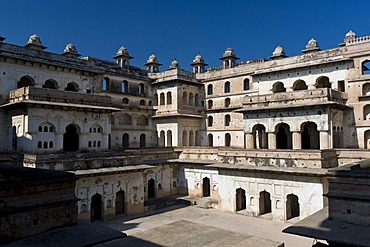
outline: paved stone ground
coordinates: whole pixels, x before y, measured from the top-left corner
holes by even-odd
[[[206,209],[202,206],[202,202],[196,203],[200,206],[186,206],[176,205],[150,212],[137,216],[119,216],[112,220],[104,222],[95,222],[97,224],[111,228],[126,233],[129,237],[134,238],[139,241],[137,246],[159,246],[162,244],[153,245],[149,243],[161,243],[165,246],[172,246],[167,243],[176,243],[178,238],[187,228],[181,228],[177,227],[178,234],[175,234],[171,231],[163,231],[163,228],[158,228],[157,227],[163,226],[180,221],[185,221],[222,229],[225,230],[275,241],[280,243],[284,242],[286,247],[311,247],[314,239],[305,238],[283,233],[282,230],[292,224],[290,223],[273,221],[268,219],[257,218],[225,212],[213,209]],[[123,241],[120,245],[118,240],[99,245],[99,247],[124,246]],[[162,233],[160,234],[154,234],[156,230],[150,231],[149,230],[156,228]],[[208,246],[226,246],[224,245],[219,245],[210,242]],[[203,246],[202,242],[192,244],[192,246]],[[185,245],[175,245],[178,246],[187,246]],[[145,242],[149,245],[144,245]],[[199,226],[197,227],[199,233]],[[145,233],[147,230],[147,236]],[[228,246],[234,246],[233,244]]]

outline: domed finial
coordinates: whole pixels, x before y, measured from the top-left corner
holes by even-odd
[[[283,49],[283,47],[282,47],[279,45],[278,45],[273,52],[272,56],[270,57],[271,59],[282,58],[286,57],[285,53]]]
[[[230,47],[232,46],[228,46],[228,47],[225,51],[223,55],[223,57],[236,57],[236,56],[232,48]]]
[[[25,46],[25,47],[37,50],[43,50],[47,48],[44,46],[43,45],[40,38],[35,34],[34,34],[30,36],[28,41],[26,45]]]
[[[67,44],[64,50],[64,51],[63,55],[65,55],[69,57],[77,57],[81,55],[79,54],[78,53],[78,52],[75,46],[71,43]]]
[[[304,53],[312,52],[316,51],[319,51],[320,49],[317,41],[313,38],[311,38],[308,42],[304,50],[301,51]]]
[[[117,56],[121,56],[124,55],[129,56],[129,54],[127,50],[127,48],[122,45],[118,50],[116,54]]]
[[[155,54],[153,52],[149,57],[147,61],[147,63],[159,63],[157,58]]]
[[[180,69],[180,65],[176,58],[175,57],[173,61],[172,61],[170,66],[169,69]]]

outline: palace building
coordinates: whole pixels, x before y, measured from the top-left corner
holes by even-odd
[[[280,221],[286,221],[295,218],[303,219],[328,205],[328,200],[322,195],[328,192],[328,169],[338,167],[370,157],[370,36],[358,37],[350,30],[336,48],[321,50],[317,41],[312,38],[297,56],[287,56],[281,46],[276,47],[270,58],[241,62],[232,48],[228,47],[220,58],[220,67],[208,68],[205,59],[198,53],[191,63],[192,71],[184,70],[175,58],[166,69],[154,53],[150,55],[144,68],[131,66],[132,56],[124,46],[119,48],[112,62],[88,56],[82,58],[74,45],[68,44],[62,53],[49,53],[37,35],[32,35],[24,46],[6,43],[5,38],[0,37],[0,141],[0,161],[5,164],[73,172],[78,178],[75,189],[79,218],[105,220],[122,213],[130,215],[149,210],[150,200],[174,195],[185,195],[209,198],[209,204],[216,209],[258,217],[262,216]]]

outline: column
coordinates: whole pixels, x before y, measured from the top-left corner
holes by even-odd
[[[293,145],[293,149],[302,149],[301,144],[301,133],[297,131],[295,131],[292,133]]]
[[[270,132],[266,133],[268,134],[268,149],[276,149],[276,136],[275,132]]]
[[[320,146],[320,150],[327,149],[331,148],[330,147],[329,134],[327,131],[320,131],[320,141],[319,139]]]
[[[108,146],[108,135],[107,133],[103,133],[102,136],[102,143],[101,147],[102,149],[106,149],[110,148]]]
[[[251,133],[245,133],[246,137],[246,149],[253,149],[254,147],[254,141],[253,134]]]
[[[63,133],[58,133],[58,131],[55,135],[55,150],[63,150]]]

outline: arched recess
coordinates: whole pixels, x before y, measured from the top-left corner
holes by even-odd
[[[116,192],[115,201],[115,207],[116,215],[120,214],[124,214],[125,212],[125,192],[122,190],[118,190],[120,191]]]
[[[230,93],[231,89],[231,85],[229,81],[228,81],[224,83],[224,93]]]
[[[370,74],[370,61],[368,60],[366,60],[362,62],[362,67],[361,65],[362,70],[362,74],[365,75],[366,75]]]
[[[141,94],[145,94],[145,85],[142,83],[140,83],[138,89],[138,93]]]
[[[255,149],[267,149],[268,147],[268,135],[267,135],[265,126],[261,124],[258,124],[253,127],[254,146]]]
[[[196,130],[195,133],[195,146],[200,146],[200,135],[198,130]]]
[[[275,82],[272,87],[272,92],[275,93],[286,92],[286,88],[285,88],[283,83],[279,81],[277,82]]]
[[[210,195],[210,179],[208,177],[204,177],[203,180],[202,187],[203,197],[209,197]]]
[[[146,101],[142,99],[141,101],[140,99],[139,105],[142,106],[146,106]]]
[[[69,84],[68,82],[66,89],[65,87],[65,91],[79,92],[78,91],[78,85],[76,83],[72,82],[70,82]]]
[[[149,119],[144,115],[142,115],[138,117],[136,121],[136,125],[141,126],[148,126],[149,122]]]
[[[57,85],[58,85],[56,81],[51,79],[48,80],[47,79],[42,87],[44,88],[57,89]]]
[[[194,95],[191,91],[189,94],[189,103],[188,101],[189,106],[194,106]]]
[[[25,76],[21,77],[19,81],[17,83],[17,88],[27,87],[30,86],[34,86],[35,84],[34,79],[32,77],[28,76]]]
[[[129,114],[125,113],[120,117],[120,122],[124,125],[131,125],[132,123],[132,118]]]
[[[79,148],[79,127],[74,124],[69,124],[66,128],[65,132],[63,135],[63,150],[66,151],[77,151]]]
[[[159,145],[160,147],[164,147],[165,145],[165,132],[163,129],[161,132],[160,130]]]
[[[158,106],[158,95],[156,92],[153,96],[153,106]]]
[[[213,147],[213,135],[212,134],[208,134],[208,145],[209,147]]]
[[[319,130],[318,132],[316,123],[312,122],[306,122],[301,125],[301,145],[302,149],[319,149],[320,147],[320,141]]]
[[[365,105],[363,109],[364,119],[365,120],[370,120],[370,104],[366,105]]]
[[[155,198],[155,180],[152,178],[148,180],[148,199]]]
[[[331,88],[331,84],[328,77],[324,76],[319,76],[321,77],[317,78],[315,85],[316,88]]]
[[[122,148],[125,149],[129,148],[130,142],[130,138],[128,133],[124,133],[122,136]]]
[[[210,83],[207,87],[207,95],[212,95],[213,93],[213,85],[211,84]]]
[[[182,140],[183,142],[183,146],[188,146],[188,141],[187,143],[188,137],[188,135],[186,130],[183,130]]]
[[[366,130],[364,133],[364,140],[365,138],[364,143],[364,148],[366,149],[370,149],[370,130]]]
[[[169,130],[167,132],[167,147],[172,147],[172,132],[173,131]]]
[[[247,77],[246,79],[244,79],[243,83],[243,87],[244,91],[246,91],[250,90],[250,81]]]
[[[244,189],[240,188],[236,189],[236,211],[238,211],[246,209],[246,193]]]
[[[362,90],[362,95],[370,95],[370,83],[365,83],[364,85],[363,83]]]
[[[195,105],[196,107],[200,107],[199,93],[198,95],[196,92],[195,97]]]
[[[166,94],[162,93],[160,95],[160,105],[165,105],[165,95]]]
[[[230,126],[231,120],[231,118],[229,114],[226,114],[224,118],[224,122],[225,126]]]
[[[270,193],[264,190],[259,193],[259,215],[267,214],[272,212],[271,199]]]
[[[91,201],[90,214],[91,212],[91,221],[100,220],[102,220],[103,212],[103,202],[102,197],[100,194],[96,193],[96,194],[92,196]]]
[[[300,215],[300,211],[299,200],[298,196],[293,194],[289,194],[288,196],[287,194],[286,209],[286,220],[288,220],[292,218],[299,217]]]
[[[104,77],[102,81],[102,91],[109,91],[110,89],[110,81],[108,77]]]
[[[284,123],[281,123],[276,126],[276,148],[279,149],[292,149],[292,134],[290,130],[290,126]]]
[[[190,130],[189,133],[189,146],[194,146],[194,134],[193,130]]]
[[[293,91],[305,90],[309,89],[308,88],[305,81],[301,80],[298,80],[294,82],[293,87],[292,86]]]
[[[183,97],[182,101],[183,105],[188,105],[188,96],[187,92],[183,92]]]

